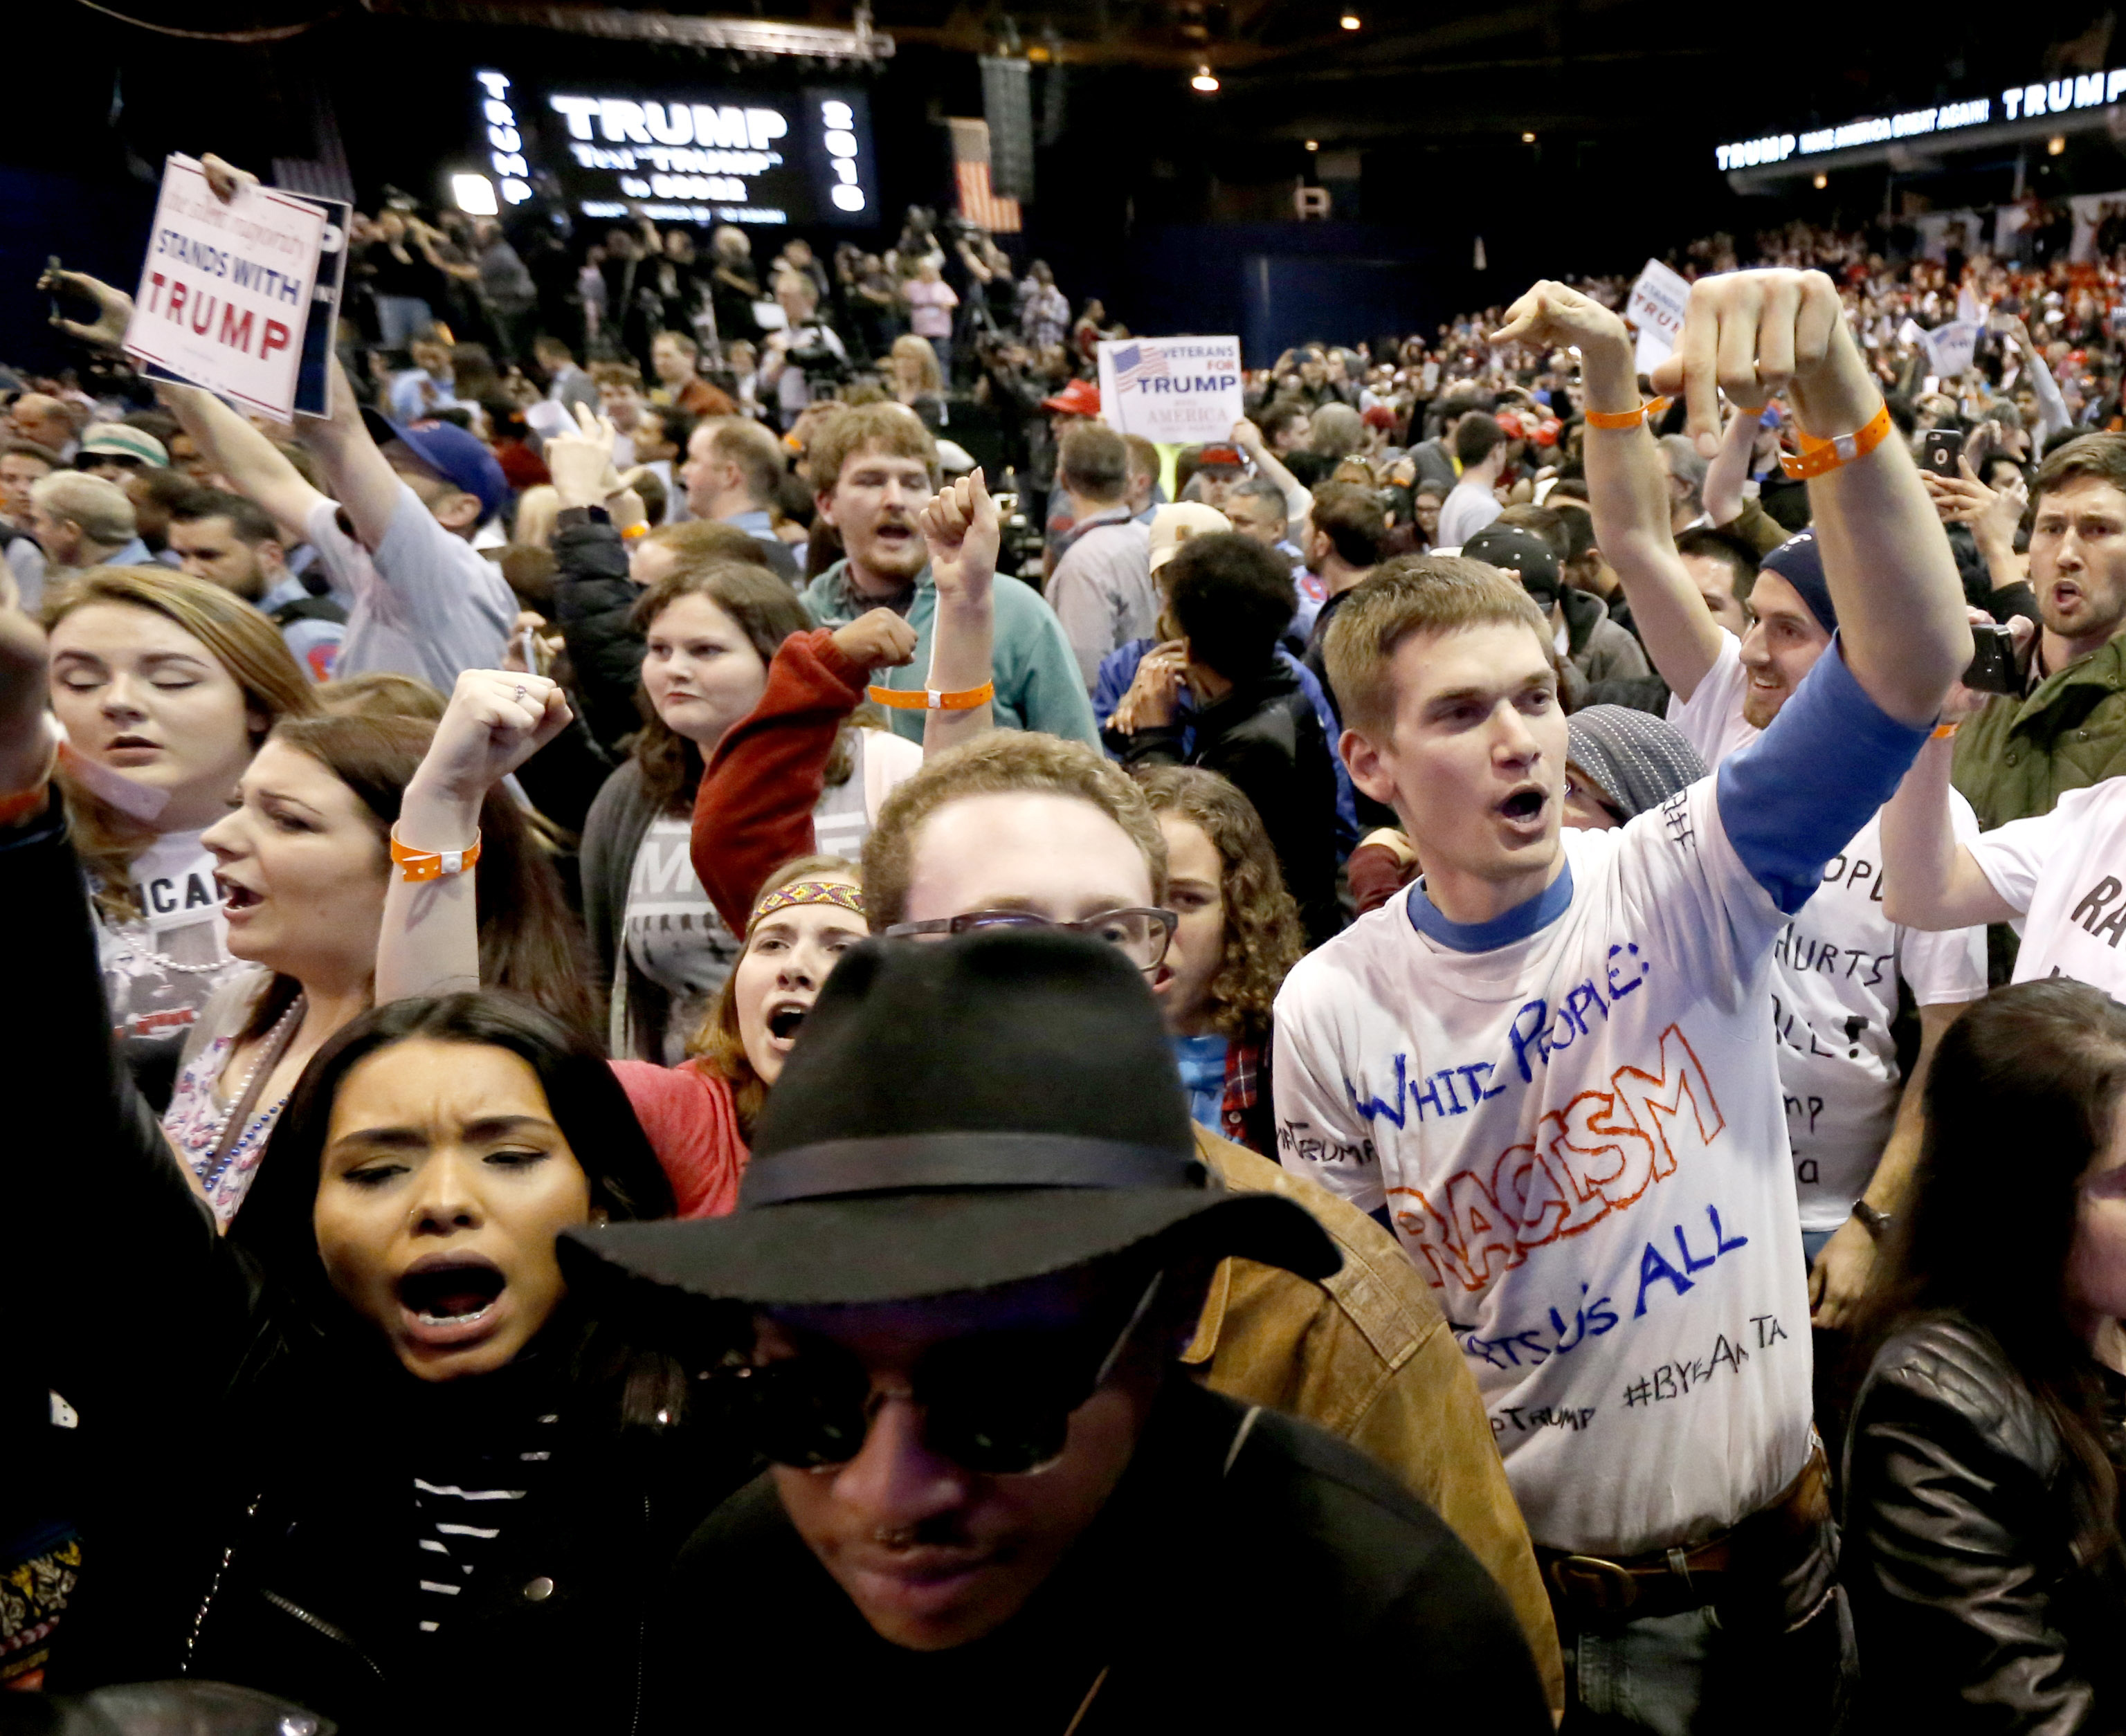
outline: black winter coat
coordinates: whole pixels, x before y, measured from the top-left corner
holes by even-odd
[[[86,1498],[81,1586],[58,1636],[50,1682],[60,1692],[126,1681],[211,1677],[276,1693],[334,1718],[344,1732],[628,1732],[635,1729],[644,1625],[676,1549],[716,1502],[753,1472],[704,1407],[686,1405],[673,1363],[635,1351],[586,1307],[568,1304],[530,1351],[499,1374],[432,1387],[403,1372],[371,1331],[272,1254],[218,1234],[113,1053],[81,873],[54,806],[45,819],[0,837],[0,894],[19,913],[12,991],[0,998],[0,1042],[55,1120],[35,1139],[23,1121],[0,1146],[9,1210],[0,1215],[0,1260],[38,1307],[36,1370],[79,1412]],[[533,1448],[550,1451],[435,1637],[419,1633],[419,1521],[412,1479],[484,1449],[509,1456]],[[623,1385],[657,1370],[665,1378],[664,1423],[623,1422]]]
[[[1845,1527],[1840,1566],[1855,1620],[1864,1709],[1855,1729],[2093,1736],[2126,1729],[2126,1560],[2116,1540],[2093,1562],[2077,1562],[2071,1550],[2078,1521],[2062,1437],[1998,1342],[1960,1315],[1923,1318],[1893,1335],[1876,1355],[1856,1401],[1845,1447]],[[2107,1446],[2117,1464],[2122,1382],[2106,1371]]]
[[[631,611],[642,591],[630,579],[626,544],[610,525],[594,522],[562,524],[550,541],[556,564],[554,584],[555,622],[564,635],[585,722],[599,746],[618,759],[623,739],[641,726],[643,719],[635,703],[645,637],[631,623]]]
[[[1317,946],[1339,932],[1344,920],[1336,895],[1336,788],[1330,750],[1313,706],[1289,667],[1274,661],[1264,672],[1235,686],[1224,697],[1193,714],[1193,752],[1184,756],[1181,744],[1186,724],[1141,729],[1132,735],[1109,729],[1103,733],[1106,746],[1127,766],[1188,763],[1221,774],[1247,796],[1261,818],[1307,932],[1308,946]]]

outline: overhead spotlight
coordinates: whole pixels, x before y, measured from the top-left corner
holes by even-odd
[[[453,174],[451,178],[454,201],[461,211],[471,215],[495,216],[498,210],[494,184],[484,174]]]
[[[1220,82],[1207,64],[1202,64],[1191,80],[1192,87],[1197,92],[1207,94],[1217,92],[1220,87]]]
[[[1527,144],[1532,144],[1537,142],[1537,134],[1532,131],[1524,131],[1521,135],[1521,141]]]
[[[1316,152],[1319,150],[1319,140],[1310,139],[1305,141],[1305,149],[1309,152]]]
[[[2047,144],[2048,153],[2053,156],[2062,154],[2066,148],[2066,141],[2063,136],[2055,134],[2048,139]]]
[[[1362,28],[1362,21],[1358,16],[1353,12],[1344,12],[1339,18],[1340,27],[1346,31],[1355,31]]]
[[[1827,173],[1819,172],[1813,177],[1813,185],[1818,190],[1822,190],[1827,187]]]

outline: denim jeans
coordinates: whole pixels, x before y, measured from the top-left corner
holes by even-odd
[[[1728,1627],[1712,1607],[1582,1632],[1565,1644],[1569,1693],[1563,1736],[1620,1736],[1643,1731],[1651,1736],[1826,1736],[1838,1727],[1854,1660],[1853,1631],[1843,1589],[1835,1589],[1829,1603],[1792,1634]]]

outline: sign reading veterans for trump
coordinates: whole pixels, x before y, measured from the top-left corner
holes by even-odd
[[[1098,344],[1098,356],[1103,420],[1118,431],[1160,443],[1188,444],[1226,441],[1244,414],[1240,347],[1237,337],[1138,338]]]
[[[291,421],[328,218],[319,205],[247,184],[226,204],[212,192],[199,162],[174,154],[168,158],[151,238],[124,347],[128,353],[282,422]]]

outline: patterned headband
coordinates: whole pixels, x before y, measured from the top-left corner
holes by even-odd
[[[864,913],[860,889],[845,881],[806,880],[791,882],[763,894],[756,903],[749,925],[749,928],[775,911],[800,905],[831,905],[861,916]]]

